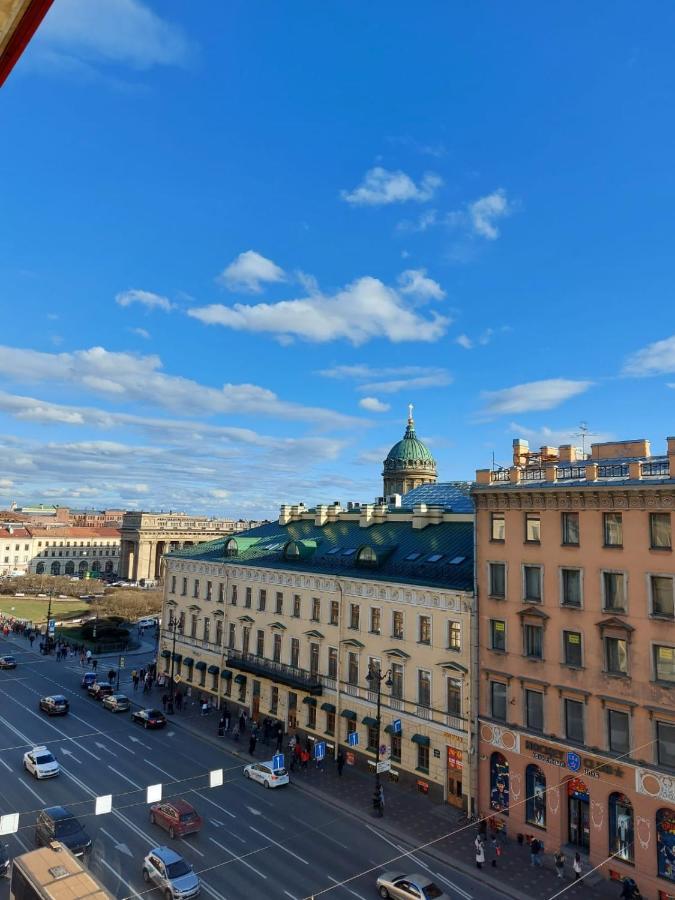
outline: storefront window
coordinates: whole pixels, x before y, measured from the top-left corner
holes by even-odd
[[[609,852],[617,855],[617,858],[630,863],[634,863],[633,832],[633,808],[629,799],[619,792],[610,794],[609,801]]]
[[[675,883],[675,810],[662,808],[656,814],[657,849],[658,859],[658,875]]]
[[[541,769],[536,765],[528,765],[526,771],[526,821],[531,824],[544,828],[546,827],[546,779]]]
[[[490,764],[490,785],[491,789],[490,798],[490,806],[492,810],[508,814],[509,800],[509,763],[502,753],[496,752],[492,754]]]
[[[586,852],[590,850],[590,822],[589,809],[590,805],[588,787],[581,778],[572,778],[567,782],[568,804],[568,842]]]

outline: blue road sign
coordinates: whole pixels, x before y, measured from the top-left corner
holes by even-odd
[[[400,719],[395,719],[392,723],[392,729],[394,733],[399,734],[400,734],[402,730],[402,726],[401,721]]]
[[[272,761],[273,765],[273,770],[277,770],[281,769],[285,767],[285,758],[283,754],[275,754]]]
[[[358,732],[354,731],[349,733],[348,738],[348,742],[350,746],[357,746],[359,742],[359,737]]]
[[[325,758],[326,748],[326,743],[322,741],[315,743],[314,749],[314,756],[317,761],[321,761]]]

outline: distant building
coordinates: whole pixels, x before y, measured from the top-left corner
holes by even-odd
[[[11,512],[19,516],[24,523],[47,527],[53,525],[66,525],[70,524],[70,510],[66,507],[40,504],[24,506],[18,506],[12,503]]]
[[[22,575],[28,572],[32,555],[33,540],[32,533],[21,525],[10,524],[0,528],[0,575]]]
[[[409,415],[406,430],[402,439],[392,447],[383,463],[383,495],[386,500],[396,494],[403,495],[422,485],[437,482],[436,462],[424,443],[417,437],[413,417],[412,403],[409,408]]]
[[[118,573],[120,550],[120,530],[112,528],[90,528],[66,526],[62,528],[30,529],[33,541],[29,571],[36,574],[82,576],[89,574],[94,577],[98,574],[113,575]]]
[[[121,528],[124,510],[120,509],[113,509],[95,510],[70,510],[70,524],[79,527],[96,527]]]

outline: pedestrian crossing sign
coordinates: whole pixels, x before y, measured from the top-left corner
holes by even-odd
[[[349,733],[348,738],[348,742],[350,746],[357,746],[359,742],[359,737],[358,732],[354,731]]]
[[[281,754],[274,754],[272,762],[274,772],[284,768],[285,763],[285,759],[284,755],[280,753]]]

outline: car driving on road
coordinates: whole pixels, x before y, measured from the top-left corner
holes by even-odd
[[[102,701],[102,706],[114,712],[128,711],[130,708],[130,700],[126,695],[119,693],[113,693],[104,697]]]
[[[275,769],[272,760],[267,762],[253,763],[245,766],[244,772],[245,777],[263,784],[265,788],[275,788],[290,784],[290,779],[286,768]]]
[[[64,715],[68,713],[69,709],[69,700],[63,695],[49,695],[39,699],[39,707],[40,711],[46,712],[49,716],[54,715]]]
[[[24,754],[23,759],[23,765],[25,770],[39,779],[54,777],[58,775],[60,771],[59,763],[48,750],[46,746],[36,746]]]
[[[377,880],[378,892],[382,898],[394,898],[394,900],[451,900],[448,894],[442,891],[428,876],[418,873],[408,875],[400,874],[400,872],[389,871],[382,874]]]
[[[12,656],[6,655],[4,656],[0,656],[0,669],[15,669],[17,665],[16,659]]]
[[[171,800],[155,804],[150,809],[150,820],[152,824],[156,824],[168,831],[171,838],[199,832],[204,822],[193,806],[185,800],[177,798]]]
[[[97,681],[97,674],[94,672],[86,672],[83,676],[81,680],[81,686],[83,689],[87,689],[93,684]]]
[[[189,900],[200,893],[200,880],[193,870],[191,865],[181,856],[173,850],[164,846],[152,849],[145,858],[143,865],[143,878],[146,883],[152,883],[159,887],[167,900]]]
[[[154,709],[144,709],[133,712],[131,717],[132,721],[143,725],[144,728],[163,728],[167,722],[166,718],[161,711]]]
[[[49,846],[54,840],[62,843],[76,856],[83,856],[91,847],[93,843],[76,817],[67,808],[60,806],[55,806],[42,810],[37,816],[35,832],[35,841],[38,846]]]
[[[115,693],[115,687],[107,682],[96,682],[88,687],[88,694],[97,700],[101,700],[105,697]]]

